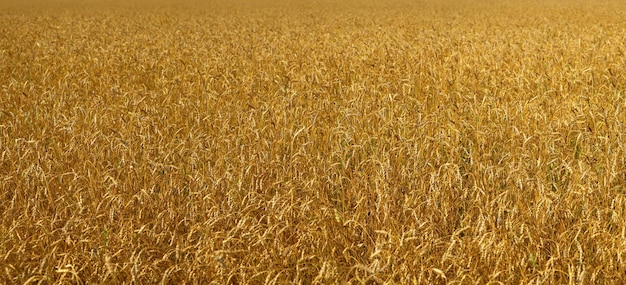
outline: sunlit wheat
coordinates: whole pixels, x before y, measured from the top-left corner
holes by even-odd
[[[0,4],[0,278],[0,283],[145,284],[258,284],[262,283],[335,284],[527,284],[623,284],[626,280],[626,147],[625,128],[626,6],[618,1],[425,1],[362,1],[172,2],[164,1],[74,1]]]

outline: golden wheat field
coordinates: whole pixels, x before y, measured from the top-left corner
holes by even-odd
[[[584,1],[421,1],[397,0],[303,1],[98,1],[58,0],[54,2],[1,2],[0,10],[0,284],[612,284],[626,283],[626,2],[598,0]]]

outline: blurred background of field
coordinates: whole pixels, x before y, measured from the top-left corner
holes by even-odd
[[[614,283],[626,283],[626,160],[625,131],[626,5],[619,1],[382,1],[179,2],[174,1],[2,1],[0,13],[0,283],[213,283],[217,284],[276,283],[421,283]]]

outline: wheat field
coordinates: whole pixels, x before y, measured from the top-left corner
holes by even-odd
[[[622,1],[597,0],[587,1],[420,1],[397,0],[303,1],[98,1],[59,0],[22,3],[3,1],[0,11],[0,284],[573,284],[624,284],[626,280],[626,7]]]

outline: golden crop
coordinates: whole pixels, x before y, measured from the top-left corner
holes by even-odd
[[[172,2],[58,1],[34,5],[4,2],[0,15],[0,284],[96,283],[235,284],[281,283],[316,284],[411,284],[562,283],[615,284],[626,283],[626,6],[620,1],[432,1],[428,2],[355,0],[348,1]]]

